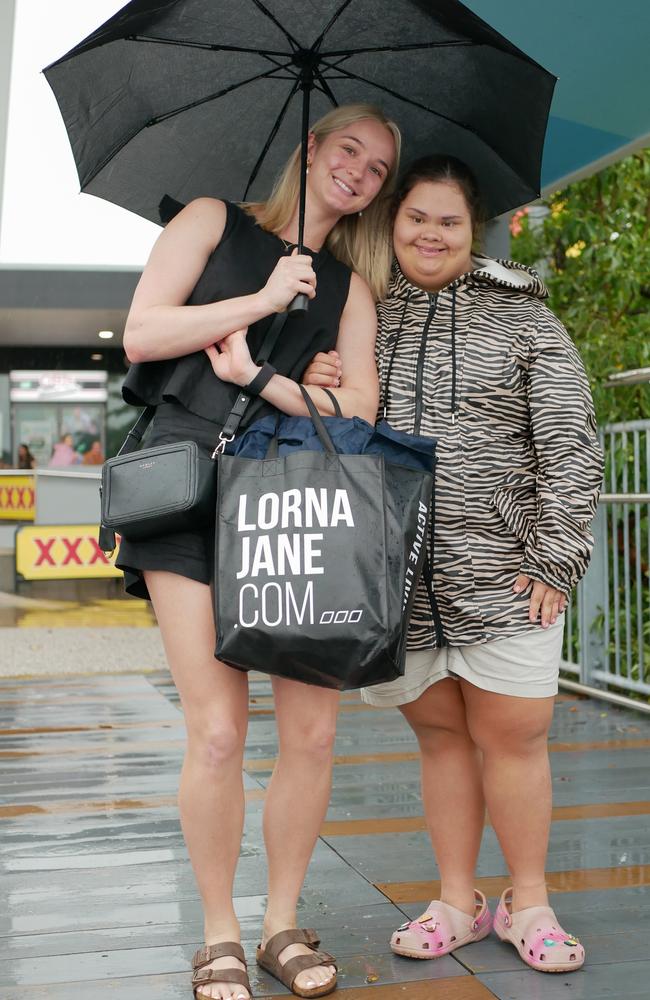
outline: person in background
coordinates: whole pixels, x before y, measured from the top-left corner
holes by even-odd
[[[54,446],[51,458],[48,463],[48,467],[63,467],[79,463],[80,457],[74,448],[74,442],[72,434],[67,433],[63,435],[59,441]]]
[[[387,297],[379,305],[377,356],[381,389],[380,411],[397,430],[437,437],[435,520],[428,555],[433,568],[433,589],[421,579],[409,627],[405,677],[361,691],[363,699],[374,706],[398,706],[416,734],[421,752],[423,806],[441,878],[441,893],[418,919],[403,924],[392,936],[391,949],[398,954],[419,959],[439,957],[488,935],[493,923],[485,896],[474,887],[486,805],[513,882],[502,894],[494,919],[495,933],[514,946],[525,963],[540,972],[573,972],[584,963],[584,947],[563,929],[548,900],[544,874],[551,822],[551,780],[547,741],[557,691],[566,602],[588,565],[593,540],[590,530],[602,481],[602,461],[589,385],[575,345],[544,301],[548,293],[536,272],[518,263],[488,259],[473,249],[482,215],[478,183],[465,164],[449,156],[431,156],[408,168],[395,197],[393,233],[395,261]],[[306,385],[335,386],[346,374],[346,364],[334,352],[317,354],[304,377]]]
[[[18,448],[17,461],[17,465],[18,469],[30,470],[36,468],[36,460],[30,450],[28,445],[24,443],[21,443]]]
[[[87,465],[101,465],[104,461],[104,455],[101,448],[101,444],[98,439],[94,439],[83,455],[82,460],[82,464]]]

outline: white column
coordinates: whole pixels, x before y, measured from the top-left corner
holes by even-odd
[[[4,185],[4,175],[9,112],[9,96],[12,61],[12,53],[14,36],[15,0],[0,0],[0,230],[2,223],[2,200]]]
[[[509,229],[510,213],[506,213],[489,221],[485,227],[484,240],[484,250],[487,255],[494,258],[506,259],[510,259],[510,233]]]

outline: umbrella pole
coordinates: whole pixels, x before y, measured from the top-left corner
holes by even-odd
[[[299,202],[298,237],[298,254],[304,254],[304,235],[308,146],[310,98],[313,77],[310,72],[303,70],[301,86],[303,95],[301,141],[300,183]],[[309,299],[306,294],[298,294],[290,304],[287,311],[292,314],[307,312]]]

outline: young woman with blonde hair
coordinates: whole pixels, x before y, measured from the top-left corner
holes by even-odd
[[[378,240],[387,212],[385,195],[391,191],[398,162],[400,139],[397,127],[372,106],[354,105],[335,109],[314,125],[309,135],[304,254],[297,254],[299,150],[294,153],[268,202],[242,206],[202,197],[184,208],[159,237],[134,296],[123,343],[132,365],[123,390],[128,402],[156,405],[150,445],[192,438],[206,454],[211,452],[241,386],[259,396],[248,409],[244,425],[275,408],[289,414],[306,414],[297,381],[313,353],[336,348],[349,372],[335,392],[344,414],[374,419],[379,394],[374,356],[376,319],[373,299],[385,286],[390,251],[388,240]],[[248,676],[216,660],[211,588],[214,527],[121,545],[118,561],[130,592],[151,597],[184,713],[188,737],[179,798],[182,827],[203,902],[206,945],[194,956],[193,994],[201,1000],[248,1000],[251,995],[232,897],[234,873],[240,849],[244,812],[242,765],[248,714]],[[322,996],[336,988],[336,968],[332,957],[317,951],[315,936],[296,930],[296,903],[328,803],[339,693],[273,678],[280,753],[265,799],[264,834],[268,863],[268,902],[258,960],[299,996]],[[282,312],[299,292],[311,299],[306,316],[288,318],[268,366],[261,368],[253,362],[275,313]],[[326,393],[314,389],[313,399],[322,414],[334,412]]]

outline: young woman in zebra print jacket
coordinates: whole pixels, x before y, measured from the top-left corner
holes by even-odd
[[[558,679],[566,601],[587,567],[592,545],[591,527],[602,477],[602,461],[589,385],[578,352],[563,327],[544,302],[547,292],[536,271],[510,261],[495,261],[472,252],[481,215],[478,184],[466,166],[451,157],[437,156],[418,161],[408,170],[396,195],[393,235],[395,257],[388,295],[378,306],[377,362],[381,379],[380,413],[398,430],[434,436],[438,441],[435,524],[429,543],[433,566],[434,600],[422,579],[410,624],[405,678],[361,692],[365,701],[378,706],[398,705],[417,736],[421,752],[423,803],[441,879],[441,894],[420,918],[401,926],[390,939],[393,952],[417,958],[435,958],[486,936],[493,926],[500,939],[511,942],[528,965],[540,971],[573,971],[584,963],[584,948],[562,929],[548,901],[544,874],[551,820],[551,782],[547,743]],[[494,918],[473,883],[487,805],[513,884],[503,893]],[[346,379],[336,355],[316,355],[303,380],[309,384],[330,385]]]

